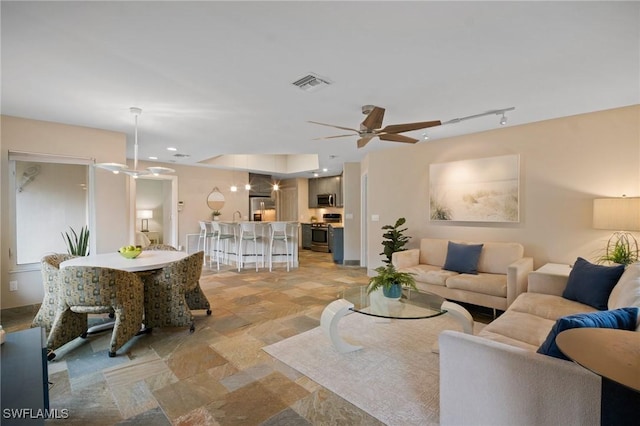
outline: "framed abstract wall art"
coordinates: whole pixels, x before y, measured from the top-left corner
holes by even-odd
[[[505,222],[519,222],[519,155],[506,155],[486,158],[431,164],[429,169],[430,207],[430,220],[435,221]]]

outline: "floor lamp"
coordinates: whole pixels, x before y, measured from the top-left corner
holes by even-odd
[[[623,197],[620,198],[595,199],[593,207],[593,227],[596,229],[602,229],[615,231],[609,239],[605,251],[605,255],[598,259],[602,262],[609,261],[622,264],[629,264],[639,260],[639,254],[638,243],[636,239],[631,233],[631,231],[640,231],[640,197]]]
[[[153,211],[151,210],[138,210],[137,213],[137,218],[141,219],[141,232],[149,232],[148,225],[148,219],[154,218],[153,217]]]

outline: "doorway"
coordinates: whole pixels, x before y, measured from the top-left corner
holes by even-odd
[[[130,241],[138,241],[137,235],[144,233],[151,242],[171,245],[178,248],[178,212],[177,208],[178,202],[177,188],[178,184],[177,176],[171,175],[164,175],[154,176],[150,175],[130,179]]]

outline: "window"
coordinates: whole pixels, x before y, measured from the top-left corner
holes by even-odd
[[[92,160],[25,153],[9,153],[9,159],[13,184],[13,217],[14,240],[12,245],[13,249],[15,265],[37,264],[44,255],[53,252],[66,253],[66,246],[61,233],[70,231],[70,226],[78,233],[83,226],[90,224],[90,208],[92,196],[92,171],[89,165]],[[93,240],[90,246],[95,247]]]

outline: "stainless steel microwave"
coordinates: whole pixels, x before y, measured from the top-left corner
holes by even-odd
[[[317,203],[318,207],[334,207],[336,204],[336,195],[334,194],[318,194],[317,197]]]

